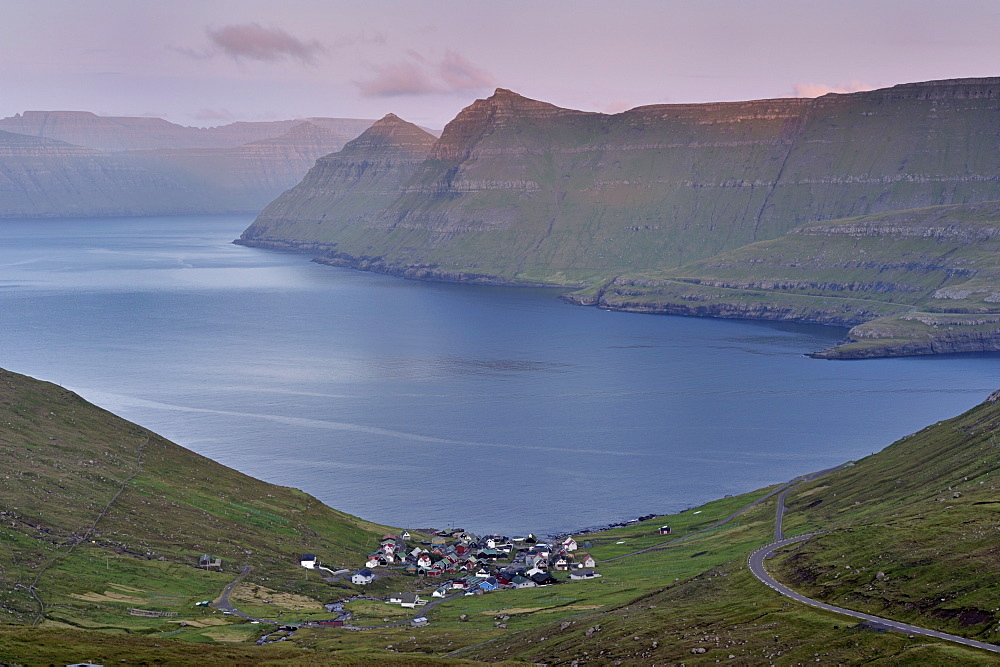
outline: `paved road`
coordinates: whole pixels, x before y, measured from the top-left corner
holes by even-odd
[[[919,627],[827,604],[804,596],[776,581],[765,569],[764,562],[778,550],[793,544],[812,538],[821,532],[814,532],[790,538],[783,538],[782,521],[785,511],[785,498],[791,487],[780,493],[776,514],[775,533],[775,541],[752,552],[748,558],[749,569],[760,581],[779,593],[801,603],[828,611],[864,620],[885,628],[911,635],[927,636],[993,652],[1000,653],[1000,646]],[[835,468],[810,475],[797,481],[808,481],[829,473]]]
[[[231,605],[228,598],[231,592],[250,571],[250,566],[245,566],[237,577],[225,587],[223,591],[212,606],[218,609],[249,620],[276,625],[283,625],[280,621],[259,618],[251,616],[243,612]]]

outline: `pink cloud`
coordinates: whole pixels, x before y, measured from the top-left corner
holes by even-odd
[[[859,81],[853,81],[848,83],[841,83],[831,86],[826,84],[808,83],[802,83],[794,84],[792,88],[792,96],[800,98],[812,98],[821,96],[830,93],[848,93],[871,90],[874,87]]]
[[[450,91],[478,90],[496,87],[496,80],[491,74],[476,66],[456,52],[448,50],[438,66],[438,75]]]
[[[375,75],[368,80],[357,82],[362,95],[369,97],[381,97],[428,94],[441,92],[440,87],[433,81],[420,64],[409,62],[403,62],[390,65],[375,67]]]
[[[314,40],[307,42],[301,40],[278,28],[272,27],[267,28],[255,23],[231,25],[207,29],[207,34],[211,42],[223,52],[235,59],[247,59],[263,61],[275,61],[285,58],[294,58],[306,64],[313,64],[317,54],[324,52],[324,48],[319,42]]]
[[[433,61],[414,51],[409,51],[405,61],[387,65],[372,65],[373,76],[365,80],[355,82],[363,96],[380,97],[412,95],[444,94],[489,89],[496,86],[496,78],[454,51],[447,51],[439,61]]]

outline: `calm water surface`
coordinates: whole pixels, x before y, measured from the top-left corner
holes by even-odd
[[[1000,355],[976,355],[849,362],[812,361],[803,354],[828,346],[844,336],[841,329],[614,313],[562,304],[551,291],[420,283],[313,264],[304,257],[231,245],[251,217],[0,221],[0,366],[61,384],[90,400],[204,455],[268,481],[304,489],[332,506],[380,522],[415,527],[454,525],[509,534],[563,531],[692,506],[726,494],[743,492],[877,451],[897,438],[969,408],[1000,386]]]

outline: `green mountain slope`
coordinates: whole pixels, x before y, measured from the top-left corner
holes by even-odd
[[[400,189],[426,157],[436,137],[390,113],[375,123],[357,138],[347,143],[342,151],[320,158],[297,186],[284,193],[265,208],[239,242],[255,246],[329,249],[328,236],[334,234],[341,238],[350,238],[362,231],[378,212],[397,197]]]
[[[1000,79],[968,79],[903,85],[883,90],[807,99],[786,99],[717,104],[648,106],[613,115],[571,111],[502,90],[465,108],[446,128],[428,156],[394,199],[360,229],[345,230],[332,199],[327,218],[304,239],[309,250],[328,248],[338,262],[411,277],[476,281],[581,284],[632,271],[675,267],[756,241],[776,238],[801,223],[909,208],[1000,199],[1000,165],[994,158],[1000,143],[993,121],[1000,98]],[[314,219],[314,213],[290,208],[281,213],[286,221]],[[331,193],[344,186],[358,188],[357,198],[364,199],[366,184],[330,181]],[[243,237],[250,241],[258,234],[254,224]],[[283,240],[298,243],[295,231]]]
[[[690,315],[814,322],[852,327],[848,343],[818,356],[839,358],[1000,350],[1000,202],[932,207],[802,225],[781,238],[752,244],[678,269],[622,275],[602,285],[570,295],[570,300],[611,309]]]
[[[83,628],[130,627],[128,607],[187,613],[195,601],[212,598],[246,565],[252,568],[248,581],[310,597],[328,597],[331,585],[304,576],[297,559],[300,553],[315,553],[331,567],[361,563],[385,529],[331,509],[303,492],[258,481],[189,451],[90,404],[68,390],[9,372],[0,370],[0,448],[3,458],[0,500],[0,622],[46,622]],[[203,553],[223,559],[221,572],[198,569],[198,559]],[[133,620],[138,632],[142,621],[162,629],[163,621]]]
[[[263,628],[193,606],[196,601],[214,598],[244,565],[252,568],[237,605],[292,619],[323,599],[351,596],[348,584],[330,584],[297,566],[297,553],[311,551],[331,565],[358,561],[384,529],[327,508],[301,492],[260,482],[204,459],[89,404],[61,387],[0,371],[0,449],[4,457],[0,497],[0,662],[33,663],[87,658],[191,664],[273,662],[418,664],[462,649],[461,658],[542,662],[713,663],[717,660],[853,663],[872,660],[916,664],[991,664],[992,655],[940,641],[888,633],[788,601],[753,578],[746,569],[746,554],[772,538],[775,495],[749,507],[764,491],[716,501],[682,513],[576,538],[597,560],[602,579],[457,598],[429,611],[432,625],[351,632],[336,628],[303,629],[279,645],[250,647]],[[790,490],[785,533],[825,532],[790,549],[768,567],[793,588],[837,604],[996,643],[1000,637],[999,583],[994,572],[1000,553],[997,481],[1000,470],[1000,394],[963,415],[928,427],[849,467]],[[418,587],[426,598],[441,580],[394,579],[387,586]],[[197,569],[196,556],[206,552],[223,558],[222,573]],[[395,617],[382,603],[361,601],[357,612]],[[156,618],[130,615],[130,609],[180,614]],[[726,524],[717,522],[743,506],[748,508]],[[663,523],[672,525],[673,536],[657,534]]]
[[[828,532],[792,548],[775,569],[797,591],[829,603],[996,643],[1000,642],[1000,579],[997,575],[1000,550],[1000,392],[996,392],[987,402],[956,418],[930,426],[831,477],[804,485],[793,495],[788,507],[800,526],[821,526]]]
[[[995,570],[1000,558],[1000,396],[1000,392],[961,416],[926,428],[849,467],[791,489],[784,526],[786,535],[821,530],[826,532],[791,548],[768,568],[793,589],[833,604],[992,643],[1000,643],[1000,583]],[[585,661],[632,664],[671,663],[703,664],[735,660],[739,664],[859,663],[912,664],[997,664],[995,655],[930,639],[889,632],[787,600],[752,577],[745,563],[750,550],[773,539],[774,498],[737,521],[683,548],[637,555],[627,578],[618,564],[599,564],[605,578],[592,587],[628,586],[659,574],[659,586],[605,609],[531,626],[462,655],[486,660],[511,659],[550,663]],[[577,539],[601,541],[589,551],[600,555],[647,545],[658,521]],[[680,537],[724,514],[708,504],[696,512],[705,517],[699,527],[688,513],[670,519]],[[684,574],[696,562],[703,566],[698,574]],[[564,587],[559,598],[572,593]]]

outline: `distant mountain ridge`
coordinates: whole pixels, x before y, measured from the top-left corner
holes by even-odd
[[[905,84],[886,89],[814,98],[640,107],[614,115],[568,110],[502,89],[460,112],[392,196],[383,181],[377,185],[318,167],[259,216],[238,242],[250,245],[298,249],[320,255],[317,261],[421,279],[487,283],[542,284],[584,287],[570,300],[618,310],[816,322],[852,327],[852,345],[823,355],[838,357],[1000,350],[1000,301],[1000,275],[990,257],[993,236],[966,238],[1000,226],[1000,213],[992,203],[1000,199],[1000,134],[1000,77]],[[347,200],[369,204],[363,214],[341,203]],[[780,261],[789,254],[800,258],[787,267]],[[930,230],[943,226],[953,231],[943,236]],[[936,260],[936,247],[952,253]]]
[[[339,150],[351,138],[310,121],[290,121],[278,123],[244,124],[223,138],[223,147],[186,148],[182,147],[109,152],[46,137],[0,131],[0,218],[23,217],[108,216],[255,212],[301,179],[317,158]],[[177,133],[198,128],[182,128],[157,119],[123,119],[150,122],[130,127],[91,114],[93,122],[78,138],[97,145],[114,144],[171,143],[180,147],[188,140]],[[343,128],[370,122],[347,119],[316,119],[338,121],[332,125]],[[139,130],[161,130],[167,126],[166,135],[142,134]],[[233,142],[264,134],[262,138],[237,145]],[[59,123],[49,123],[38,131],[58,129]]]
[[[342,143],[357,136],[371,125],[373,119],[314,118],[253,122],[236,122],[221,126],[204,128],[183,126],[158,118],[101,116],[87,111],[27,111],[0,120],[0,130],[33,136],[56,139],[108,152],[157,149],[210,148],[231,148],[248,143],[281,136],[297,125],[308,122],[340,136]]]
[[[710,104],[645,106],[614,115],[567,110],[499,89],[492,97],[474,102],[449,123],[425,160],[403,186],[395,200],[365,222],[362,229],[345,230],[334,205],[318,230],[309,226],[308,244],[324,243],[335,260],[411,277],[520,283],[584,284],[629,271],[678,266],[756,241],[775,238],[804,222],[929,206],[1000,199],[1000,140],[993,121],[1000,107],[1000,79],[969,79],[907,84],[887,89],[809,99],[782,99]],[[284,210],[282,237],[269,237],[253,225],[242,238],[245,242],[293,244],[306,239],[296,227],[297,212]],[[330,182],[331,190],[365,185]],[[259,224],[274,225],[271,216]]]

